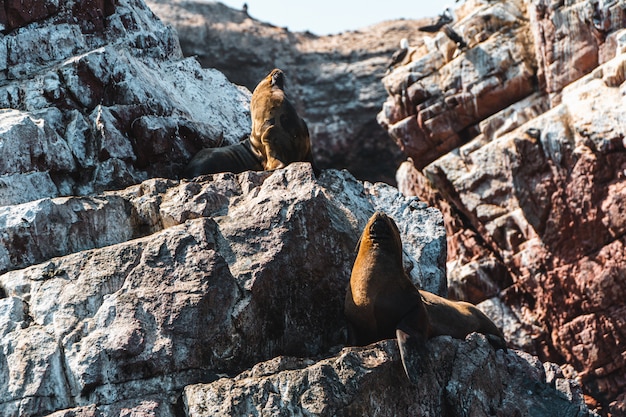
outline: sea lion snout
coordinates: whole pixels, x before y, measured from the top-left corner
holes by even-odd
[[[373,222],[369,225],[369,232],[370,238],[375,239],[387,239],[393,237],[393,231],[389,219],[386,215],[379,213],[376,214],[380,214],[375,217]]]
[[[284,85],[285,79],[283,71],[279,69],[274,69],[271,73],[271,85],[280,88],[280,89],[284,89]]]

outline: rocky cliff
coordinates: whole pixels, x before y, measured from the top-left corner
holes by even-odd
[[[253,415],[473,415],[590,416],[571,367],[544,363],[521,351],[495,352],[482,335],[472,334],[465,340],[434,338],[427,343],[431,354],[420,384],[408,385],[393,339],[362,348],[345,348],[343,301],[359,233],[373,210],[384,210],[398,222],[404,244],[405,269],[418,286],[441,294],[446,292],[446,232],[440,211],[385,184],[362,183],[346,171],[328,170],[315,177],[309,164],[299,163],[274,172],[225,173],[182,182],[176,179],[181,167],[199,147],[233,143],[249,134],[248,89],[235,86],[216,70],[203,69],[194,59],[183,58],[176,35],[139,0],[6,2],[0,12],[0,153],[0,416],[143,416],[234,415],[244,410]],[[491,300],[480,306],[496,320],[511,317],[497,310],[506,307]]]
[[[624,300],[625,282],[624,214],[626,153],[626,70],[626,4],[622,1],[598,2],[575,1],[567,2],[531,1],[491,2],[467,2],[457,10],[460,19],[453,26],[466,40],[469,47],[461,51],[441,33],[429,43],[412,45],[414,57],[383,79],[389,96],[378,118],[410,158],[398,171],[398,185],[406,195],[418,195],[443,210],[448,234],[450,294],[457,298],[489,302],[496,311],[506,312],[508,340],[545,360],[571,364],[578,373],[590,403],[613,415],[625,415],[626,387]]]

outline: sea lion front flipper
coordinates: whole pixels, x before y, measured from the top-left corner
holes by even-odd
[[[347,322],[347,337],[346,346],[358,346],[357,331],[353,324],[349,322]]]
[[[266,158],[264,169],[268,171],[283,168],[288,165],[291,161],[285,159],[285,156],[289,154],[288,146],[291,141],[285,131],[274,126],[271,126],[264,131],[261,137],[261,143],[264,149],[265,158]]]
[[[502,349],[506,354],[507,352],[507,348],[505,339],[499,336],[492,334],[485,334],[485,336],[488,341],[495,350]]]
[[[414,321],[411,313],[400,321],[396,327],[396,336],[403,366],[406,374],[408,378],[413,384],[417,384],[418,378],[425,373],[428,368],[428,364],[430,360],[427,344],[428,336],[414,326]]]

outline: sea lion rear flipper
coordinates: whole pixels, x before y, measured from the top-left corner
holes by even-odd
[[[406,375],[413,384],[417,384],[418,378],[425,373],[428,366],[429,354],[427,344],[427,335],[419,331],[411,324],[410,316],[400,321],[396,327],[396,336],[402,362]]]

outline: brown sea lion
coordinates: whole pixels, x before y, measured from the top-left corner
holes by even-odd
[[[404,367],[408,377],[413,381],[428,360],[428,354],[425,342],[430,336],[447,335],[462,339],[473,331],[484,333],[490,342],[497,347],[505,348],[505,342],[501,332],[490,319],[474,306],[468,303],[451,301],[416,288],[404,270],[402,262],[402,244],[399,231],[394,221],[383,213],[377,212],[369,220],[363,231],[358,244],[358,252],[353,268],[345,300],[344,312],[348,323],[348,344],[363,345],[396,336]],[[409,357],[416,354],[417,358]]]
[[[348,323],[348,343],[356,345],[363,345],[389,338],[397,337],[403,364],[410,379],[419,372],[412,371],[416,367],[408,363],[408,345],[412,345],[411,351],[416,352],[420,357],[425,356],[425,343],[430,333],[430,326],[425,306],[418,291],[404,271],[402,263],[402,245],[399,231],[394,221],[384,213],[376,212],[369,220],[364,229],[358,244],[358,252],[353,268],[345,300],[344,312]]]
[[[297,113],[294,107],[287,98],[284,91],[285,77],[283,72],[279,69],[274,69],[258,84],[252,95],[250,108],[252,123],[252,129],[250,140],[253,149],[265,170],[270,170],[282,168],[292,162],[301,161],[313,163],[309,133],[306,123]]]
[[[239,173],[251,170],[262,171],[263,167],[253,151],[249,140],[247,139],[239,143],[223,147],[211,148],[206,148],[199,151],[192,159],[186,167],[183,173],[183,178],[192,178],[200,175],[213,174],[223,172]]]
[[[320,173],[313,161],[308,129],[304,120],[300,118],[292,104],[287,99],[284,92],[284,73],[279,69],[273,69],[257,86],[252,95],[250,106],[252,125],[252,130],[250,138],[237,144],[224,147],[202,149],[193,158],[183,172],[183,178],[190,178],[201,175],[228,172],[238,173],[250,170],[271,170],[285,167],[289,163],[299,161],[310,162],[316,175]]]

